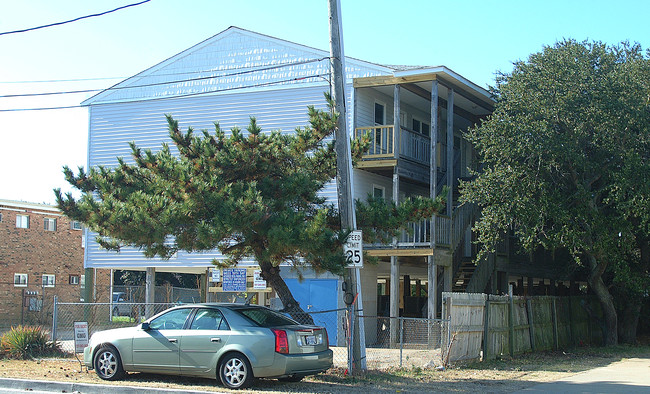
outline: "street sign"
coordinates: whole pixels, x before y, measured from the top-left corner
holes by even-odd
[[[349,235],[346,242],[343,247],[344,249],[344,253],[348,261],[347,268],[363,268],[363,259],[362,236],[362,230],[353,230]]]
[[[84,353],[84,348],[88,346],[88,322],[73,322],[74,331],[74,335],[75,353]]]

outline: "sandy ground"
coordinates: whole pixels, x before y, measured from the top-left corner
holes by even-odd
[[[555,352],[455,367],[441,370],[430,365],[429,367],[412,365],[401,368],[397,365],[388,365],[395,362],[395,358],[388,351],[378,363],[383,363],[383,370],[374,370],[359,376],[349,376],[343,368],[334,368],[326,373],[308,378],[298,383],[282,383],[275,380],[259,379],[249,392],[267,393],[286,392],[319,393],[362,392],[394,392],[412,393],[425,392],[504,393],[518,391],[543,382],[552,382],[589,369],[608,365],[621,360],[620,356],[578,353]],[[0,360],[0,377],[91,383],[106,383],[97,377],[93,371],[88,371],[75,359],[7,360]],[[131,373],[123,381],[110,383],[153,388],[168,388],[228,392],[216,380],[137,373]],[[413,355],[409,359],[420,358]]]

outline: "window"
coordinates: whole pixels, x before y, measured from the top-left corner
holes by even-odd
[[[79,280],[80,279],[78,275],[69,275],[69,284],[74,285],[78,285],[80,283]]]
[[[383,199],[385,195],[385,189],[383,186],[373,185],[373,197],[377,198],[381,198]]]
[[[44,230],[49,231],[56,231],[56,219],[52,218],[45,218],[44,221]]]
[[[21,228],[28,229],[29,227],[29,216],[27,215],[16,215],[16,228]]]
[[[170,311],[158,317],[150,322],[150,327],[152,330],[175,329],[183,329],[186,320],[192,309],[188,308],[183,308]]]
[[[421,125],[421,134],[428,136],[430,135],[430,125],[427,123],[422,122]]]
[[[0,212],[0,222],[2,222],[3,216],[2,212],[1,214]]]
[[[386,120],[385,119],[385,107],[383,104],[379,103],[376,102],[374,108],[374,117],[375,125],[384,125]]]
[[[42,277],[42,287],[54,287],[55,285],[55,275],[51,274],[43,274]]]
[[[80,278],[80,286],[81,288],[85,288],[85,275],[81,275]]]
[[[81,222],[77,221],[72,221],[71,224],[71,229],[74,230],[82,230],[82,226]]]
[[[413,120],[412,118],[412,129],[417,132],[420,132],[421,126],[421,122],[418,120],[414,118]]]
[[[412,129],[417,132],[427,136],[429,136],[430,130],[430,125],[417,119],[413,118],[412,121]]]
[[[286,325],[298,325],[299,323],[281,314],[264,308],[254,307],[238,307],[231,310],[249,319],[261,327],[270,327]]]
[[[220,311],[215,309],[199,309],[196,314],[193,321],[190,326],[190,330],[228,330],[229,328]]]
[[[383,125],[386,123],[385,114],[385,107],[383,104],[375,102],[374,111],[374,118],[375,126],[379,125]],[[379,146],[383,145],[382,144],[382,129],[375,129],[375,139],[374,143]]]
[[[14,286],[17,287],[26,287],[28,282],[28,274],[17,273],[15,274],[14,275]]]

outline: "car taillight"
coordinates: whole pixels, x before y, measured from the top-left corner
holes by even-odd
[[[279,353],[288,354],[289,352],[288,345],[288,341],[286,331],[282,330],[274,329],[272,329],[273,334],[274,332],[275,338],[275,351]]]
[[[324,335],[324,339],[327,346],[327,349],[329,349],[329,341],[327,332],[326,328],[323,328]]]

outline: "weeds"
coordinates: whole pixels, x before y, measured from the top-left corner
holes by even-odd
[[[11,358],[28,359],[36,357],[47,356],[61,354],[62,351],[58,342],[49,340],[49,333],[40,326],[17,326],[2,335],[0,339],[0,344],[3,354]]]

